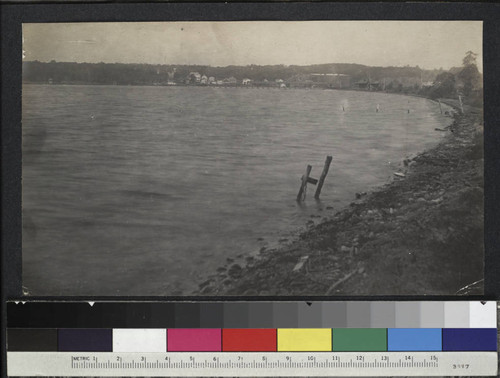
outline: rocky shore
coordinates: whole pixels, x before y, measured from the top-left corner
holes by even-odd
[[[484,252],[483,239],[484,226],[483,213],[483,131],[482,112],[478,109],[466,107],[465,114],[455,114],[453,123],[446,129],[435,129],[435,134],[446,133],[445,138],[435,147],[403,162],[400,171],[395,173],[393,182],[369,194],[357,194],[358,198],[347,207],[319,225],[313,225],[289,244],[275,249],[263,250],[257,257],[248,257],[244,266],[228,261],[227,265],[218,269],[216,273],[200,285],[196,295],[281,296],[300,295],[433,295],[482,294]]]

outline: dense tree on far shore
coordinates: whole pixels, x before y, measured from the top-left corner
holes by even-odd
[[[477,65],[477,54],[471,51],[467,51],[462,62],[462,67],[455,67],[445,72],[438,74],[435,79],[433,86],[429,89],[427,93],[421,93],[435,99],[440,98],[457,98],[458,95],[462,95],[464,100],[471,105],[482,106],[482,76],[479,71]]]
[[[444,72],[438,75],[437,75],[431,92],[430,97],[435,99],[440,98],[446,98],[455,97],[457,93],[456,88],[456,82],[455,75],[449,72]]]
[[[463,82],[463,94],[468,97],[472,92],[480,88],[481,80],[481,76],[478,69],[477,64],[477,54],[469,50],[463,60],[463,67],[462,71],[458,75],[459,79]]]

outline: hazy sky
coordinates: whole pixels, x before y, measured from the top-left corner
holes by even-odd
[[[418,65],[423,68],[448,68],[461,65],[465,52],[471,50],[479,54],[478,64],[481,71],[482,53],[482,21],[314,21],[286,22],[268,21],[264,22],[188,22],[122,23],[81,23],[23,24],[25,60],[89,62],[108,62],[170,64],[194,64],[218,66],[258,64],[270,64],[303,65],[323,63],[355,63],[377,66],[391,66]]]

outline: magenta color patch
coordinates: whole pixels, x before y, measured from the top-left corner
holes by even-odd
[[[220,351],[222,350],[221,345],[221,329],[167,329],[167,351],[180,352]]]

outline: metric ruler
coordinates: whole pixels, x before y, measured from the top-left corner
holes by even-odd
[[[420,352],[405,353],[401,352],[378,353],[374,352],[350,352],[336,353],[328,352],[258,353],[254,352],[234,353],[185,353],[181,352],[165,353],[111,353],[33,352],[8,352],[8,376],[121,376],[125,377],[140,376],[328,376],[393,376],[397,375],[414,376],[442,376],[446,375],[461,376],[497,376],[497,352],[440,352],[436,353]]]

